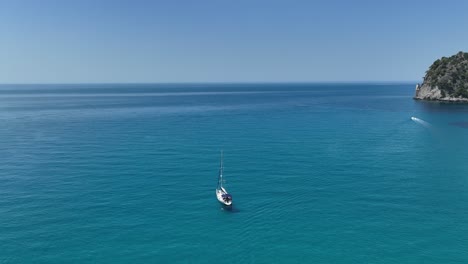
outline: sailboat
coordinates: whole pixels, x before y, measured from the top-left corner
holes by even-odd
[[[221,152],[221,157],[219,173],[218,178],[218,182],[216,190],[216,196],[219,202],[227,206],[233,205],[232,204],[232,197],[223,186],[223,152]]]

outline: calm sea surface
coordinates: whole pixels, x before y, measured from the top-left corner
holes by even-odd
[[[0,85],[0,263],[468,263],[468,106],[413,101],[414,84],[220,84],[110,85]],[[214,196],[221,148],[225,154],[226,187],[233,194],[235,207],[224,211]]]

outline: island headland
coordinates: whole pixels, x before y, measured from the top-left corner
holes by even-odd
[[[435,61],[429,68],[423,80],[422,84],[417,84],[414,99],[419,100],[450,102],[468,102],[468,53],[461,51],[450,57],[443,57]]]

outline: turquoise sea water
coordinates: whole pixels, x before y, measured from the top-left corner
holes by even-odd
[[[0,93],[0,263],[392,263],[468,263],[468,106],[413,101],[414,84],[220,84],[110,85],[1,85]],[[234,195],[233,211],[223,210],[214,196],[221,148],[225,154],[226,188]],[[410,120],[413,115],[428,123]]]

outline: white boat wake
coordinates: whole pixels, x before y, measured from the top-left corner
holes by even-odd
[[[430,128],[431,126],[431,124],[423,120],[416,117],[411,117],[411,121],[412,120],[417,123],[418,123],[427,128]]]

